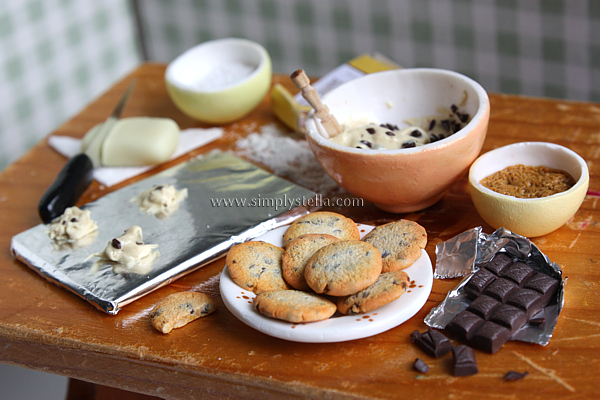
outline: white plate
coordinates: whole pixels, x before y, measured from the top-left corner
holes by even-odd
[[[233,282],[226,266],[220,277],[220,290],[221,296],[226,306],[236,317],[249,326],[268,335],[289,341],[318,343],[339,342],[363,338],[375,335],[400,325],[412,317],[423,307],[432,289],[433,277],[433,270],[431,261],[426,251],[422,250],[422,256],[411,266],[405,270],[409,275],[411,284],[406,293],[396,300],[371,312],[366,314],[344,315],[337,313],[327,320],[317,322],[296,324],[266,317],[256,311],[251,304],[256,294],[245,290]],[[284,226],[273,230],[255,239],[264,241],[281,247],[283,236],[288,227]],[[374,226],[357,224],[362,237],[372,230]]]

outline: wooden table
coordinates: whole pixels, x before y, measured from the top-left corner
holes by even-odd
[[[221,259],[125,307],[117,316],[110,316],[42,278],[12,257],[9,251],[11,236],[40,223],[36,203],[66,161],[43,141],[0,174],[0,343],[0,361],[121,389],[166,398],[364,398],[557,398],[590,398],[595,396],[600,362],[600,204],[600,105],[595,104],[491,94],[491,121],[483,151],[520,141],[549,141],[569,147],[587,160],[591,176],[590,191],[576,216],[558,231],[532,241],[568,275],[564,308],[551,343],[545,347],[519,342],[509,342],[494,356],[477,351],[480,373],[472,377],[454,378],[451,373],[451,355],[436,360],[425,355],[409,341],[409,334],[416,329],[425,331],[424,317],[457,284],[457,280],[436,280],[427,303],[417,315],[404,324],[374,337],[334,344],[303,344],[272,338],[244,325],[227,310],[219,296],[217,278],[225,262]],[[104,120],[133,77],[139,80],[123,116],[145,115],[175,118],[182,129],[202,126],[181,114],[168,98],[163,81],[164,65],[147,64],[140,67],[54,132],[79,137],[95,124]],[[477,214],[468,194],[466,177],[457,182],[439,203],[422,212],[400,215],[384,214],[368,203],[363,208],[340,210],[360,222],[380,223],[402,217],[417,221],[427,229],[429,240],[426,251],[435,260],[435,245],[469,229],[481,225],[487,234],[493,231]],[[149,326],[148,313],[155,303],[171,292],[201,288],[216,298],[221,308],[214,314],[165,336]],[[268,97],[250,116],[225,128],[225,137],[182,158],[178,162],[214,148],[230,149],[235,140],[265,123],[277,123],[270,112]],[[81,200],[81,205],[131,182],[107,189],[94,182]],[[413,370],[412,363],[419,356],[432,368],[424,376]],[[503,375],[510,370],[530,372],[520,381],[504,382]],[[275,76],[273,80],[292,88],[287,76]]]

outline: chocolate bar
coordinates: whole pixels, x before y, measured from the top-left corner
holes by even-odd
[[[449,339],[445,335],[438,331],[434,330],[430,330],[422,333],[416,330],[411,333],[411,341],[419,346],[424,352],[433,357],[438,358],[448,353],[452,350],[453,346]]]
[[[458,377],[459,376],[466,376],[473,375],[478,373],[478,367],[475,355],[473,349],[465,345],[457,345],[452,349],[454,365],[453,368],[453,375]]]
[[[535,270],[524,262],[515,262],[504,253],[500,253],[494,259],[474,273],[464,287],[464,291],[472,301],[466,309],[454,317],[447,325],[445,329],[459,340],[465,342],[473,347],[492,353],[497,352],[506,341],[529,321],[532,326],[536,326],[537,320],[532,318],[542,310],[553,298],[560,284],[559,280],[541,272]]]

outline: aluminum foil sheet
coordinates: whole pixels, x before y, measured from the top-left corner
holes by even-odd
[[[276,176],[232,154],[217,151],[176,166],[107,195],[82,207],[91,211],[91,216],[98,224],[97,235],[84,246],[58,246],[47,236],[48,226],[41,224],[14,236],[11,243],[11,250],[16,257],[47,279],[69,290],[109,314],[117,314],[121,307],[199,268],[224,255],[232,245],[252,239],[310,212],[315,193]],[[151,272],[145,275],[133,273],[114,273],[110,265],[93,272],[92,266],[96,259],[85,260],[91,254],[103,251],[110,240],[123,234],[124,230],[134,225],[141,226],[145,244],[157,244],[161,256],[153,262]],[[144,213],[131,200],[153,185],[172,185],[179,190],[187,187],[188,197],[172,215],[161,219]]]
[[[481,226],[467,231],[451,239],[436,246],[436,270],[433,278],[441,279],[465,276],[455,289],[451,290],[443,302],[429,313],[425,319],[425,323],[432,328],[443,329],[458,314],[468,307],[471,301],[464,292],[464,287],[474,273],[479,270],[480,266],[488,262],[499,252],[506,252],[509,256],[516,258],[525,263],[537,271],[543,272],[561,281],[559,289],[547,307],[535,316],[545,318],[546,322],[543,327],[537,327],[526,325],[514,334],[510,339],[546,345],[550,341],[560,313],[564,305],[564,289],[566,282],[559,265],[553,262],[534,245],[531,241],[504,228],[500,228],[490,235],[482,233]]]

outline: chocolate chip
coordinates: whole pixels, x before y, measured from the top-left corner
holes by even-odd
[[[74,222],[72,223],[78,222],[77,218],[71,218],[70,222]]]
[[[372,135],[376,133],[376,130],[373,128],[367,128],[366,131],[370,134]]]
[[[156,189],[153,190],[160,190],[164,187],[161,185],[160,185],[154,188]]]
[[[451,107],[450,106],[452,112],[456,114],[458,110],[458,107],[454,104],[452,104]]]
[[[365,140],[361,140],[360,143],[361,143],[369,148],[373,148],[371,147],[373,146],[371,142]]]
[[[405,142],[403,143],[401,148],[411,148],[416,147],[416,143],[413,141],[408,141],[410,142]]]
[[[442,126],[446,131],[450,131],[450,120],[448,119],[446,119],[441,121]]]
[[[62,223],[60,224],[65,225],[67,224],[67,221],[66,220],[62,220]]]
[[[521,373],[514,371],[508,371],[504,377],[505,382],[506,381],[511,381],[523,379],[524,377],[528,375],[528,371]]]
[[[457,113],[457,115],[460,121],[464,123],[466,123],[467,122],[469,118],[469,114],[467,113]]]
[[[423,373],[427,373],[429,370],[430,369],[428,365],[423,361],[419,358],[418,358],[414,361],[413,366],[413,368],[419,372]]]
[[[416,130],[413,130],[410,134],[410,136],[414,137],[418,137],[417,138],[422,136],[422,133],[418,130],[414,129]]]
[[[136,245],[142,245],[145,243],[137,241],[136,240]]]
[[[121,249],[121,243],[118,239],[114,238],[112,241],[112,247],[116,248],[117,249]]]
[[[385,131],[386,135],[391,136],[395,136],[395,135],[394,133],[390,131],[386,131],[386,133]]]
[[[436,120],[434,118],[432,121],[431,119],[428,130],[433,130],[436,124]]]

